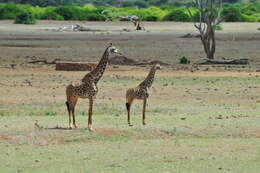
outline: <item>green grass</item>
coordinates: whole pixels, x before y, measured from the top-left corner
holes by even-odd
[[[79,128],[71,130],[67,129],[68,123],[68,117],[64,101],[64,86],[54,91],[48,85],[59,86],[59,83],[49,83],[48,81],[55,81],[56,76],[48,77],[44,91],[37,88],[32,86],[30,92],[35,93],[39,90],[43,91],[37,95],[26,96],[28,86],[19,86],[15,88],[6,88],[14,92],[21,88],[23,92],[18,93],[19,99],[25,101],[12,101],[12,97],[18,98],[16,94],[8,97],[1,93],[4,97],[0,99],[0,172],[10,173],[17,172],[31,173],[56,172],[80,173],[91,172],[121,173],[126,172],[143,173],[141,172],[154,173],[179,172],[184,173],[205,172],[256,173],[260,168],[260,130],[259,126],[260,104],[258,95],[260,83],[258,77],[252,75],[235,77],[188,75],[163,75],[159,73],[151,89],[147,109],[147,126],[141,126],[142,111],[143,101],[135,101],[132,107],[132,118],[133,127],[128,127],[126,114],[124,93],[125,89],[137,85],[143,77],[131,78],[127,76],[120,76],[118,81],[109,75],[104,77],[99,86],[100,92],[94,104],[94,112],[93,119],[96,132],[90,133],[87,129],[87,114],[88,100],[79,100],[76,110],[76,121]],[[19,85],[19,80],[28,77],[21,74],[14,79]],[[43,93],[56,93],[55,99]],[[8,77],[3,74],[0,80],[11,78],[12,74]],[[37,85],[38,78],[36,76],[32,84]],[[68,79],[64,79],[61,84],[65,84]],[[36,119],[39,127],[35,126]]]

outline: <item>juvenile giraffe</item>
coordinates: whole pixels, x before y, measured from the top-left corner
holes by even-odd
[[[151,68],[149,73],[145,80],[138,85],[137,87],[128,89],[126,93],[126,107],[128,115],[128,125],[131,126],[132,126],[130,119],[130,113],[131,105],[134,99],[138,99],[143,100],[143,106],[142,121],[143,125],[146,125],[145,118],[146,106],[147,100],[149,96],[148,91],[150,87],[151,87],[153,82],[156,70],[161,68],[159,64],[156,64]]]
[[[75,118],[75,108],[78,98],[87,99],[89,99],[88,121],[88,129],[93,132],[92,124],[93,104],[95,97],[98,92],[97,82],[98,84],[98,82],[101,78],[106,68],[108,61],[110,55],[119,52],[119,50],[117,49],[110,43],[108,47],[106,48],[104,53],[100,61],[94,70],[85,75],[81,81],[77,83],[73,83],[69,85],[66,87],[66,91],[67,99],[66,104],[69,116],[69,128],[72,128],[72,126],[77,127],[76,125]],[[71,122],[71,114],[73,119],[73,125]]]

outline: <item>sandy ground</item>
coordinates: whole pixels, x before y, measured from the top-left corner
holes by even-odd
[[[192,23],[177,23],[173,22],[143,23],[146,27],[147,31],[135,32],[137,31],[127,32],[122,31],[124,28],[133,29],[132,23],[126,22],[93,22],[51,21],[40,21],[35,25],[18,25],[12,24],[12,21],[0,21],[0,34],[0,66],[9,68],[11,63],[17,67],[22,66],[30,67],[26,62],[35,59],[43,59],[52,60],[57,58],[61,60],[72,61],[97,62],[103,52],[106,45],[111,42],[119,48],[126,57],[141,61],[160,60],[175,66],[175,69],[181,67],[178,63],[180,57],[187,56],[193,62],[205,57],[200,40],[195,38],[178,38],[187,33],[197,33]],[[250,58],[251,62],[249,66],[241,68],[241,70],[250,69],[253,71],[260,68],[260,52],[259,48],[260,42],[260,33],[257,29],[260,23],[223,23],[223,31],[217,31],[217,45],[216,58]],[[102,30],[99,32],[56,32],[55,30],[62,26],[69,26],[79,23],[92,29]]]

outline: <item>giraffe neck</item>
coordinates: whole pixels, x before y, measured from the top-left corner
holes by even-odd
[[[141,83],[139,85],[140,87],[149,88],[151,87],[154,80],[154,78],[156,70],[155,66],[153,66],[150,71],[148,75],[145,80]]]
[[[93,76],[95,84],[97,84],[97,83],[100,79],[102,77],[107,65],[109,56],[110,55],[109,51],[110,45],[105,51],[101,59],[98,64],[94,70],[90,72],[91,76]]]

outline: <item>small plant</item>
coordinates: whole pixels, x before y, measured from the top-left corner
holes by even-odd
[[[259,31],[260,31],[260,27],[256,29],[258,30]]]
[[[16,16],[15,21],[14,23],[17,24],[35,24],[36,22],[36,20],[32,13],[33,12],[28,11],[30,12],[26,11],[24,11],[22,12]]]
[[[185,56],[183,56],[179,59],[180,63],[181,64],[190,64],[190,60]]]
[[[56,116],[57,114],[57,112],[53,112],[51,110],[50,112],[46,112],[45,115],[48,116]]]
[[[223,27],[219,24],[217,25],[216,26],[216,30],[218,31],[222,31],[223,29]]]

